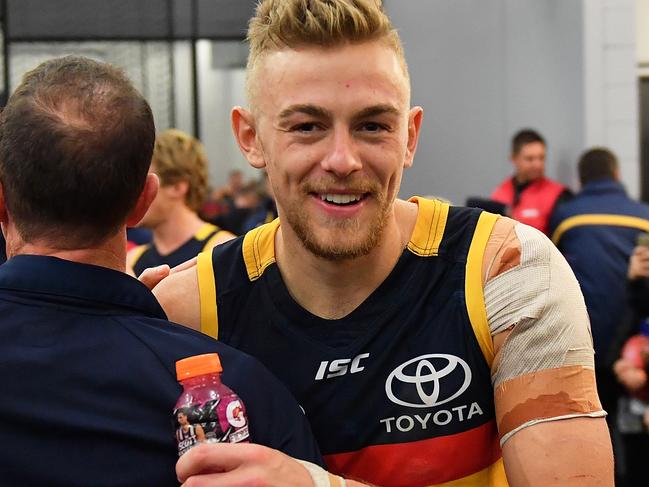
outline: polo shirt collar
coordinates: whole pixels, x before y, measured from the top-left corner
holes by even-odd
[[[606,178],[592,181],[583,186],[581,192],[584,193],[619,193],[626,194],[624,187],[620,182],[613,179]]]
[[[69,261],[55,257],[35,255],[17,255],[0,266],[0,289],[20,291],[72,298],[101,304],[116,309],[127,309],[132,313],[141,314],[166,320],[166,315],[154,296],[146,286],[136,279],[122,272],[99,266]]]

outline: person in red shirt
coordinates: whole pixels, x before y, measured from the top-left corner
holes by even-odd
[[[492,199],[508,206],[510,210],[510,216],[516,220],[536,228],[547,234],[549,230],[549,221],[553,210],[558,203],[570,199],[572,195],[571,191],[560,183],[545,177],[544,171],[546,151],[546,145],[542,136],[534,130],[525,129],[520,131],[513,137],[511,159],[515,169],[515,174],[504,181],[495,189],[491,196]]]

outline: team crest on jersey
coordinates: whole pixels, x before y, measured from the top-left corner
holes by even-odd
[[[472,378],[471,370],[466,362],[457,356],[448,354],[426,354],[414,358],[405,362],[392,371],[386,380],[385,390],[388,397],[394,404],[415,408],[428,408],[445,404],[457,398],[468,389]]]

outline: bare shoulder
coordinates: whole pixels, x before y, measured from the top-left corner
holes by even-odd
[[[230,232],[225,230],[220,230],[213,238],[203,250],[204,251],[210,250],[217,245],[219,245],[235,238],[237,236]]]
[[[181,324],[200,331],[200,307],[199,288],[197,274],[197,267],[195,265],[173,273],[159,283],[153,290],[154,294],[171,321]]]
[[[500,217],[496,221],[493,227],[484,252],[482,267],[482,279],[484,283],[513,268],[520,264],[521,245],[515,231],[516,221],[506,217]]]

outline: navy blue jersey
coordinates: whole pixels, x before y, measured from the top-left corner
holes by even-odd
[[[308,312],[292,300],[275,262],[274,241],[279,221],[266,225],[198,257],[198,272],[201,303],[215,303],[201,309],[202,330],[257,357],[287,385],[304,408],[331,471],[385,486],[421,486],[462,480],[464,486],[506,486],[498,440],[490,375],[493,346],[488,328],[481,281],[482,257],[496,216],[476,209],[452,207],[433,200],[415,199],[419,206],[418,218],[410,242],[389,276],[359,307],[342,319],[324,320]]]
[[[242,398],[249,416],[251,440],[315,462],[320,458],[306,419],[291,395],[257,360],[197,332],[168,322],[156,299],[139,281],[114,270],[42,256],[16,256],[0,267],[0,441],[3,447],[0,459],[1,484],[62,486],[83,485],[178,485],[174,471],[177,453],[173,415],[174,405],[182,389],[175,378],[175,361],[189,356],[217,351],[223,364],[223,381]]]
[[[153,242],[136,247],[132,250],[133,256],[131,260],[131,265],[136,276],[139,276],[145,269],[165,264],[169,265],[172,268],[195,257],[201,252],[214,246],[215,240],[222,236],[224,231],[218,227],[212,224],[206,223],[196,233],[192,238],[170,253],[162,256],[158,251]]]

